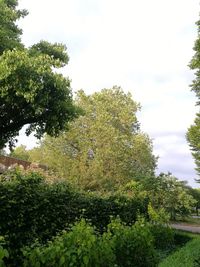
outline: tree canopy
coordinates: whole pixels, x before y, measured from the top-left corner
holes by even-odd
[[[23,17],[29,13],[25,10],[19,10],[17,9],[18,1],[16,0],[0,0],[0,41],[1,39],[0,46],[0,56],[4,51],[9,50],[11,50],[15,48],[23,48],[20,37],[22,33],[22,31],[16,24],[17,20]]]
[[[35,132],[35,136],[39,138],[45,133],[55,136],[64,128],[66,129],[66,123],[76,117],[78,112],[73,103],[70,85],[70,80],[62,75],[57,73],[55,70],[65,66],[69,59],[64,45],[60,44],[51,44],[45,41],[40,42],[26,49],[20,41],[20,36],[22,32],[15,24],[16,20],[26,15],[26,11],[20,11],[16,9],[18,1],[0,1],[0,8],[2,15],[0,19],[0,35],[5,37],[1,39],[0,50],[0,149],[9,141],[11,147],[21,128],[25,125],[29,125],[25,132],[28,136],[31,132]]]
[[[194,123],[188,130],[187,135],[187,139],[190,145],[192,152],[192,154],[195,160],[197,173],[200,174],[200,112],[198,112],[195,119]],[[197,99],[197,106],[199,106],[200,104],[200,20],[196,23],[198,27],[198,36],[193,49],[194,49],[195,53],[189,65],[192,70],[196,70],[195,74],[195,78],[193,81],[191,85],[192,90],[196,93]]]
[[[79,91],[76,100],[76,104],[81,107],[85,114],[70,123],[69,130],[63,133],[57,138],[46,137],[43,141],[41,147],[34,150],[35,160],[38,160],[39,154],[39,161],[46,164],[68,180],[79,187],[90,190],[109,191],[115,190],[119,185],[124,184],[133,179],[137,180],[148,175],[153,175],[156,164],[156,159],[152,153],[152,143],[148,136],[140,131],[140,127],[136,116],[139,106],[132,98],[130,94],[124,93],[120,87],[114,87],[110,89],[104,89],[100,92],[87,96],[83,91]]]

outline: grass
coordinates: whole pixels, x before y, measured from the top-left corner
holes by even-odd
[[[157,249],[158,256],[159,260],[159,262],[161,262],[170,255],[181,248],[181,247],[185,246],[186,243],[190,241],[194,238],[198,237],[198,234],[196,234],[180,230],[174,230],[174,244],[172,246],[165,249]]]
[[[191,241],[187,242],[185,246],[179,249],[172,254],[171,254],[161,262],[158,266],[159,267],[195,267],[200,266],[200,236],[196,235],[195,236]]]

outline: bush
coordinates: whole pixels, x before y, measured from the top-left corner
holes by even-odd
[[[115,217],[119,216],[121,220],[127,224],[132,225],[136,220],[138,214],[142,214],[147,217],[147,208],[148,204],[147,199],[142,199],[144,200],[133,198],[129,198],[124,196],[116,195],[106,197],[101,197],[93,196],[87,197],[86,205],[84,207],[84,213],[83,217],[90,220],[93,225],[95,225],[100,233],[102,233],[106,230],[107,226],[110,222],[110,217]]]
[[[156,266],[157,259],[154,247],[153,237],[150,231],[149,225],[142,220],[137,221],[134,225],[130,226],[126,226],[118,220],[112,221],[108,228],[109,231],[112,235],[113,243],[116,259],[117,266],[130,267],[134,266],[141,267],[147,267]]]
[[[82,217],[86,218],[96,227],[99,232],[103,233],[110,221],[110,216],[116,217],[118,214],[128,225],[134,222],[138,212],[142,213],[146,213],[148,203],[129,198],[115,196],[106,198],[82,194],[69,187],[67,183],[62,182],[46,183],[42,175],[36,172],[27,172],[23,173],[19,171],[15,171],[4,175],[3,174],[0,184],[0,235],[5,236],[7,247],[13,265],[20,266],[21,256],[21,247],[30,245],[37,239],[40,243],[45,243],[64,229]]]
[[[158,249],[168,249],[172,248],[175,244],[174,237],[174,232],[171,228],[167,226],[163,226],[159,224],[151,225],[150,230],[151,228],[151,232],[154,238],[155,247]]]
[[[76,223],[69,232],[65,232],[60,236],[56,238],[53,242],[49,242],[47,246],[43,247],[40,246],[33,249],[34,250],[28,249],[24,254],[26,258],[23,267],[32,267],[39,266],[48,267],[55,266],[59,267],[63,266],[68,267],[68,266],[75,267],[79,266],[86,267],[112,267],[116,266],[123,267],[133,266],[142,267],[147,267],[156,266],[157,263],[153,243],[153,239],[147,225],[138,222],[132,226],[126,226],[118,219],[111,222],[108,228],[108,231],[101,235],[95,234],[94,228],[82,219],[80,223]]]
[[[82,219],[80,222],[75,224],[69,232],[65,232],[59,237],[55,238],[53,242],[49,242],[48,245],[42,248],[41,247],[37,247],[31,251],[31,250],[25,252],[26,259],[23,266],[26,267],[34,267],[36,266],[51,267],[58,266],[56,267],[66,266],[75,267],[80,266],[95,267],[113,267],[115,263],[115,256],[113,252],[112,248],[105,237],[100,237],[96,235],[93,227],[88,224]]]

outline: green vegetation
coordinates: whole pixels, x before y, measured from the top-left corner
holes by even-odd
[[[65,232],[54,240],[44,247],[37,247],[32,250],[25,253],[26,258],[24,266],[47,266],[84,266],[91,267],[95,266],[100,267],[100,266],[104,267],[122,266],[126,267],[133,266],[143,267],[148,266],[150,267],[155,265],[157,261],[156,254],[153,245],[153,237],[148,227],[143,224],[145,223],[139,221],[132,226],[125,226],[118,220],[112,221],[108,226],[108,230],[101,236],[95,234],[94,228],[93,228],[83,220],[79,223],[76,223],[69,232]]]
[[[81,261],[86,253],[87,257],[83,259],[89,263],[83,266],[92,266],[94,261],[96,266],[102,266],[101,261],[97,261],[99,255],[111,266],[113,261],[120,266],[132,266],[132,262],[137,262],[137,266],[155,266],[155,264],[175,248],[177,237],[171,229],[163,225],[166,221],[168,216],[163,209],[156,210],[151,206],[149,198],[144,194],[130,194],[118,193],[107,196],[98,196],[95,194],[80,192],[70,187],[66,182],[52,179],[46,173],[46,177],[39,172],[14,170],[1,175],[0,188],[0,231],[4,239],[2,246],[5,255],[2,257],[9,266],[20,266],[26,257],[25,266],[38,266],[40,261],[49,266],[49,262],[56,262],[58,257],[62,258],[61,265],[74,260],[74,266]],[[139,213],[146,219],[137,220]],[[73,244],[75,238],[78,242],[79,248]],[[76,222],[82,218],[86,219],[87,223],[83,220],[79,223]],[[185,242],[185,239],[177,243],[179,245]],[[81,242],[88,236],[87,242]],[[24,250],[24,256],[21,254]],[[74,254],[78,253],[75,258]],[[9,255],[9,259],[5,258]]]
[[[72,96],[69,79],[54,71],[65,66],[69,59],[64,45],[60,44],[51,44],[45,41],[39,43],[32,46],[27,50],[20,41],[21,30],[16,26],[15,22],[20,18],[26,15],[26,11],[20,11],[16,9],[18,1],[0,0],[1,17],[0,22],[1,30],[0,35],[4,37],[1,38],[0,51],[0,149],[4,147],[8,141],[11,147],[14,145],[16,137],[23,126],[29,124],[25,134],[29,135],[31,132],[35,132],[35,136],[39,138],[45,133],[56,137],[60,131],[66,127],[66,123],[77,116],[77,108],[73,105]]]
[[[132,180],[137,180],[154,175],[156,163],[156,159],[152,152],[152,145],[151,141],[147,135],[141,132],[136,116],[139,106],[136,102],[132,100],[131,94],[125,94],[120,87],[114,87],[110,89],[106,89],[88,96],[82,91],[78,92],[75,104],[83,110],[84,114],[69,124],[68,131],[64,131],[59,137],[53,138],[46,136],[42,142],[40,147],[29,152],[31,160],[48,165],[57,175],[65,178],[69,182],[79,188],[86,190],[101,192],[115,192],[121,186]]]
[[[195,160],[197,173],[200,174],[200,133],[199,135],[200,127],[200,112],[198,112],[195,119],[194,123],[188,130],[187,135],[187,139],[190,145],[192,152],[192,154]],[[195,53],[190,63],[190,67],[192,70],[196,70],[195,75],[196,77],[191,85],[192,90],[196,93],[197,99],[197,104],[199,107],[200,103],[200,54],[200,20],[196,23],[198,27],[198,36],[193,49],[194,49]]]
[[[11,151],[10,156],[25,160],[46,164],[49,172],[14,169],[0,175],[0,267],[30,266],[35,267],[45,266],[88,267],[130,267],[177,266],[200,266],[200,237],[174,231],[169,226],[169,220],[186,219],[194,210],[197,215],[200,204],[200,191],[189,187],[186,182],[180,181],[170,173],[155,174],[157,159],[153,154],[152,142],[148,135],[142,132],[136,115],[141,106],[132,99],[131,93],[126,93],[118,86],[87,95],[81,89],[73,101],[70,85],[70,80],[56,71],[65,66],[69,58],[64,44],[52,44],[42,41],[26,49],[20,39],[22,32],[16,24],[17,20],[26,15],[27,11],[17,9],[18,0],[0,0],[0,126],[0,153],[6,153],[3,149],[7,141],[12,149],[16,138],[22,126],[27,125],[26,134],[34,133],[39,139],[46,133],[39,147],[29,150],[22,146]],[[194,124],[189,130],[187,136],[193,151],[199,173],[200,171],[199,143],[200,114],[198,114]],[[199,98],[200,65],[199,50],[199,38],[195,46],[196,53],[191,63],[191,68],[198,70],[192,88]]]
[[[5,241],[10,255],[10,259],[19,262],[21,247],[31,245],[36,239],[43,244],[64,229],[74,223],[82,217],[88,219],[96,228],[100,233],[104,232],[110,221],[110,216],[120,216],[121,220],[127,224],[131,224],[135,222],[138,212],[147,217],[147,207],[148,203],[146,198],[134,198],[117,195],[113,195],[109,197],[100,197],[88,194],[80,193],[70,188],[66,182],[59,182],[49,183],[45,181],[41,174],[32,171],[23,173],[19,171],[13,171],[2,176],[0,184],[0,229],[1,235],[5,237]]]
[[[21,42],[20,37],[22,33],[22,31],[16,24],[17,20],[27,15],[27,11],[25,10],[19,10],[17,9],[18,1],[16,0],[1,0],[0,3],[0,23],[1,27],[0,36],[1,43],[0,44],[0,55],[2,55],[4,51],[11,50],[15,48],[23,48],[23,44]]]
[[[152,205],[156,208],[164,208],[167,213],[169,213],[171,220],[176,220],[177,216],[181,217],[185,217],[189,215],[192,211],[195,206],[196,208],[196,201],[191,194],[190,188],[188,188],[187,184],[179,180],[175,177],[169,173],[167,174],[162,173],[155,179],[149,179],[148,182],[149,184],[145,186],[149,189],[149,193]]]
[[[200,261],[199,263],[200,257],[199,258],[200,252],[200,237],[196,237],[185,245],[185,246],[168,257],[162,262],[159,265],[159,267],[180,267],[184,266],[191,267],[200,266]]]

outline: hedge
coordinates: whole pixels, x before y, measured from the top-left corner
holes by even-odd
[[[7,246],[4,248],[8,249],[11,261],[17,265],[21,258],[21,248],[30,245],[37,240],[41,243],[45,243],[58,233],[64,229],[69,229],[71,225],[81,218],[85,218],[93,224],[98,232],[103,233],[110,221],[110,217],[120,216],[121,220],[128,224],[132,224],[136,219],[138,212],[147,215],[148,200],[144,199],[133,199],[122,196],[115,196],[104,198],[80,193],[74,190],[65,182],[61,182],[47,183],[41,174],[34,172],[22,173],[18,170],[13,173],[7,174],[3,176],[0,182],[0,235],[4,236]]]

